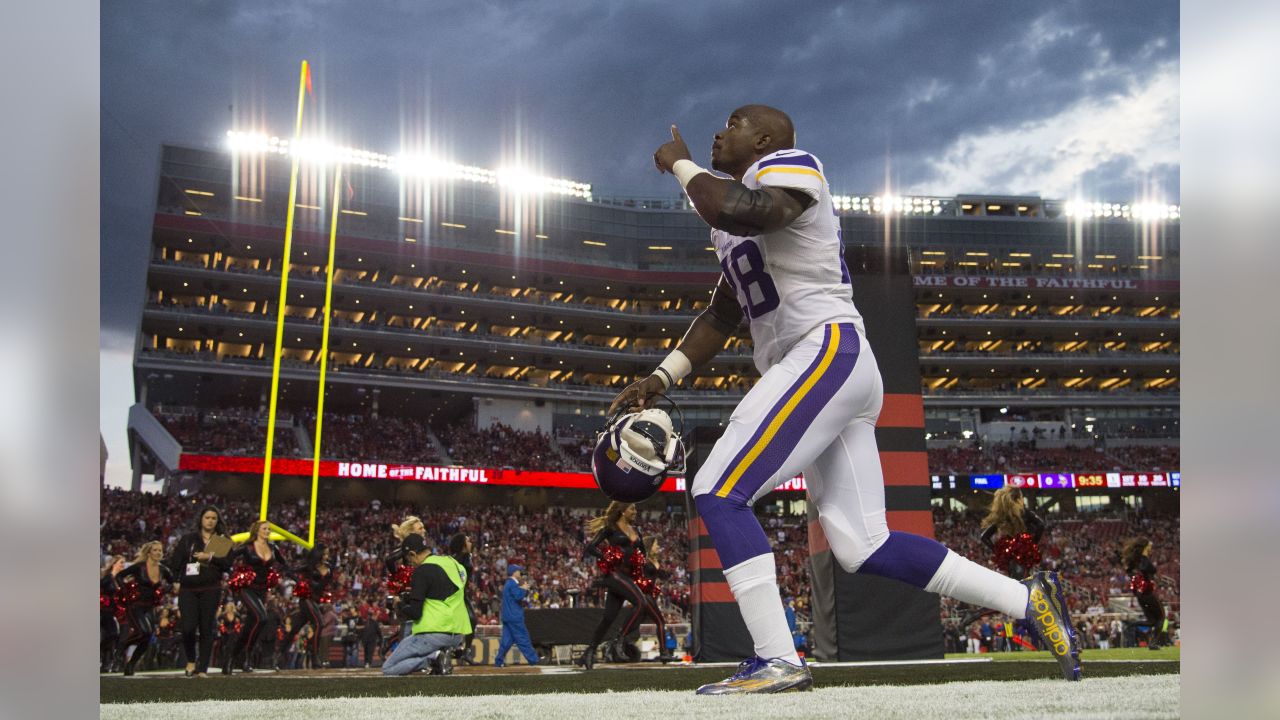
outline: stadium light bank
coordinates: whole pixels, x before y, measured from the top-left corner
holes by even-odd
[[[1180,206],[1160,203],[1139,203],[1131,204],[1073,201],[1065,203],[1064,214],[1068,217],[1087,219],[1092,218],[1115,218],[1144,221],[1161,220],[1180,220]]]
[[[326,141],[304,138],[293,141],[287,138],[228,130],[227,135],[227,146],[233,154],[267,153],[288,156],[296,155],[301,161],[326,165],[337,164],[385,169],[407,177],[459,180],[493,185],[524,194],[557,194],[590,200],[592,196],[591,185],[570,180],[543,176],[516,168],[503,168],[496,171],[478,167],[462,165],[424,155],[388,155],[371,151],[335,145]]]
[[[327,165],[337,163],[390,170],[406,177],[458,180],[494,185],[522,194],[555,194],[592,200],[592,186],[588,183],[539,175],[519,168],[502,168],[495,170],[458,164],[426,155],[392,155],[336,145],[323,140],[303,138],[295,142],[278,136],[229,130],[227,134],[227,146],[233,154],[266,153],[288,156],[297,154],[302,161]],[[955,213],[956,198],[916,196],[873,195],[833,195],[833,205],[838,212],[880,215],[935,215]],[[1156,202],[1132,203],[1089,202],[1076,200],[1063,204],[1063,214],[1070,219],[1119,219],[1146,222],[1180,219],[1180,206]]]

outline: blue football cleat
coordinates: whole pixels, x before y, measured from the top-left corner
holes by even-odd
[[[727,680],[702,686],[697,690],[697,694],[704,695],[736,694],[743,693],[775,693],[810,689],[812,685],[812,674],[802,658],[799,666],[777,658],[769,660],[754,656],[740,664],[737,672]]]
[[[1029,591],[1026,618],[1059,664],[1065,679],[1069,681],[1078,681],[1081,677],[1079,639],[1069,616],[1058,573],[1041,571],[1022,581]]]

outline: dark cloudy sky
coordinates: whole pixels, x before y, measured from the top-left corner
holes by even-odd
[[[594,0],[590,2],[447,0],[264,2],[135,0],[102,4],[101,346],[120,360],[130,349],[141,303],[161,141],[218,141],[232,125],[290,135],[299,60],[314,64],[315,112],[330,140],[394,154],[407,139],[427,138],[457,162],[496,169],[517,155],[544,173],[592,183],[597,194],[676,195],[676,184],[653,169],[650,156],[676,122],[697,159],[706,164],[711,137],[734,107],[751,102],[776,105],[794,116],[800,145],[821,157],[835,193],[1011,193],[1123,201],[1143,197],[1178,200],[1178,5],[1173,2],[723,2]]]

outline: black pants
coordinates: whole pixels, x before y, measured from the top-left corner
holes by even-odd
[[[313,632],[308,642],[307,652],[313,659],[313,667],[321,667],[319,655],[319,633],[322,625],[321,614],[318,604],[311,599],[299,599],[299,611],[292,616],[290,629],[285,642],[285,647],[291,647],[295,637],[305,625],[312,624]]]
[[[632,604],[632,611],[624,623],[619,635],[624,638],[637,628],[642,617],[647,615],[653,619],[656,625],[660,654],[666,655],[665,642],[665,622],[655,602],[638,587],[630,577],[616,571],[596,581],[600,585],[606,589],[605,608],[604,616],[594,632],[591,645],[596,646],[602,642],[606,634],[615,621],[625,603]]]
[[[240,591],[240,598],[246,610],[246,615],[240,635],[237,650],[237,655],[242,655],[246,663],[251,663],[251,657],[266,623],[268,614],[263,601],[263,592],[252,588],[246,588]]]
[[[1161,645],[1168,644],[1167,634],[1164,630],[1165,612],[1163,606],[1153,592],[1137,596],[1138,603],[1148,622],[1152,625],[1152,629],[1148,636],[1149,641]]]
[[[128,607],[127,612],[130,630],[123,643],[123,650],[127,655],[129,647],[136,646],[132,656],[126,660],[126,667],[132,667],[137,665],[149,647],[151,638],[155,628],[155,614],[153,605],[145,603],[134,603]]]
[[[178,604],[185,662],[195,664],[195,672],[207,673],[211,658],[215,636],[215,626],[222,593],[220,586],[206,589],[194,590],[182,589],[178,598]]]
[[[100,617],[100,665],[105,670],[109,670],[113,662],[115,649],[120,637],[120,628],[117,620],[112,612],[101,612]]]

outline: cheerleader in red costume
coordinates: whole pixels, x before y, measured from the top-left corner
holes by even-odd
[[[425,525],[418,516],[408,515],[401,523],[392,525],[391,530],[395,539],[395,547],[384,560],[386,570],[388,574],[383,586],[387,593],[387,609],[392,608],[393,598],[407,592],[410,587],[412,574],[415,568],[407,563],[403,540],[413,533],[426,538]],[[412,621],[401,622],[398,632],[390,637],[388,646],[412,634]]]
[[[1167,621],[1163,605],[1156,595],[1157,583],[1157,569],[1150,557],[1153,545],[1148,538],[1140,537],[1129,540],[1124,546],[1121,555],[1126,571],[1130,575],[1129,588],[1136,598],[1151,628],[1148,637],[1148,649],[1155,650],[1168,643]]]
[[[241,668],[243,672],[253,672],[252,655],[268,616],[265,601],[266,594],[278,585],[281,575],[288,572],[288,568],[280,554],[269,540],[271,530],[267,520],[258,520],[251,525],[249,533],[251,540],[231,553],[231,561],[238,564],[233,566],[228,585],[233,591],[237,591],[246,613],[244,628],[239,635],[236,652],[242,659]]]
[[[308,553],[303,569],[298,573],[297,582],[294,587],[293,596],[299,600],[299,609],[292,619],[290,630],[286,636],[285,647],[291,646],[297,633],[307,624],[311,624],[314,630],[308,643],[308,652],[312,658],[312,668],[324,667],[325,659],[319,656],[319,644],[322,616],[320,605],[331,601],[330,592],[327,588],[333,578],[332,571],[329,565],[329,551],[323,544],[317,543]]]
[[[113,555],[100,571],[100,672],[105,674],[113,671],[116,646],[120,638],[119,620],[123,613],[123,608],[116,604],[117,587],[116,579],[126,566],[123,556]]]
[[[174,580],[168,567],[162,563],[163,545],[158,541],[151,541],[141,546],[134,563],[116,574],[117,602],[125,607],[130,629],[123,644],[126,659],[123,672],[124,676],[133,676],[136,666],[147,650],[156,626],[155,607],[162,602],[167,588]]]
[[[983,519],[981,540],[994,554],[995,565],[1002,572],[1016,579],[1026,578],[1038,569],[1041,561],[1040,543],[1045,527],[1044,522],[1032,511],[1026,507],[1026,500],[1020,488],[1005,487],[996,492],[988,515]]]
[[[632,525],[637,514],[634,504],[615,502],[610,503],[605,513],[587,522],[587,532],[593,535],[584,552],[584,557],[594,557],[602,574],[593,584],[605,588],[605,614],[594,632],[591,643],[575,663],[589,670],[593,667],[596,648],[614,623],[624,604],[630,603],[633,608],[619,635],[624,638],[637,627],[643,616],[647,615],[656,622],[661,654],[658,659],[665,663],[673,659],[665,648],[665,621],[654,599],[658,591],[654,578],[662,574],[656,560],[656,541],[647,545],[649,552],[645,552],[646,545],[639,531]]]
[[[234,602],[227,602],[223,607],[217,623],[217,637],[213,652],[218,658],[223,674],[228,675],[232,674],[232,660],[239,636],[243,630],[243,625],[238,619]]]
[[[1016,579],[1028,577],[1039,568],[1041,561],[1040,543],[1045,527],[1044,522],[1032,511],[1026,507],[1026,499],[1021,489],[1014,487],[1003,487],[995,492],[988,514],[982,521],[981,542],[993,552],[995,567],[1001,572]],[[964,622],[966,626],[980,618],[995,611],[983,610],[967,617]],[[1025,634],[1033,634],[1028,623],[1019,619],[1014,625],[1025,629]]]

